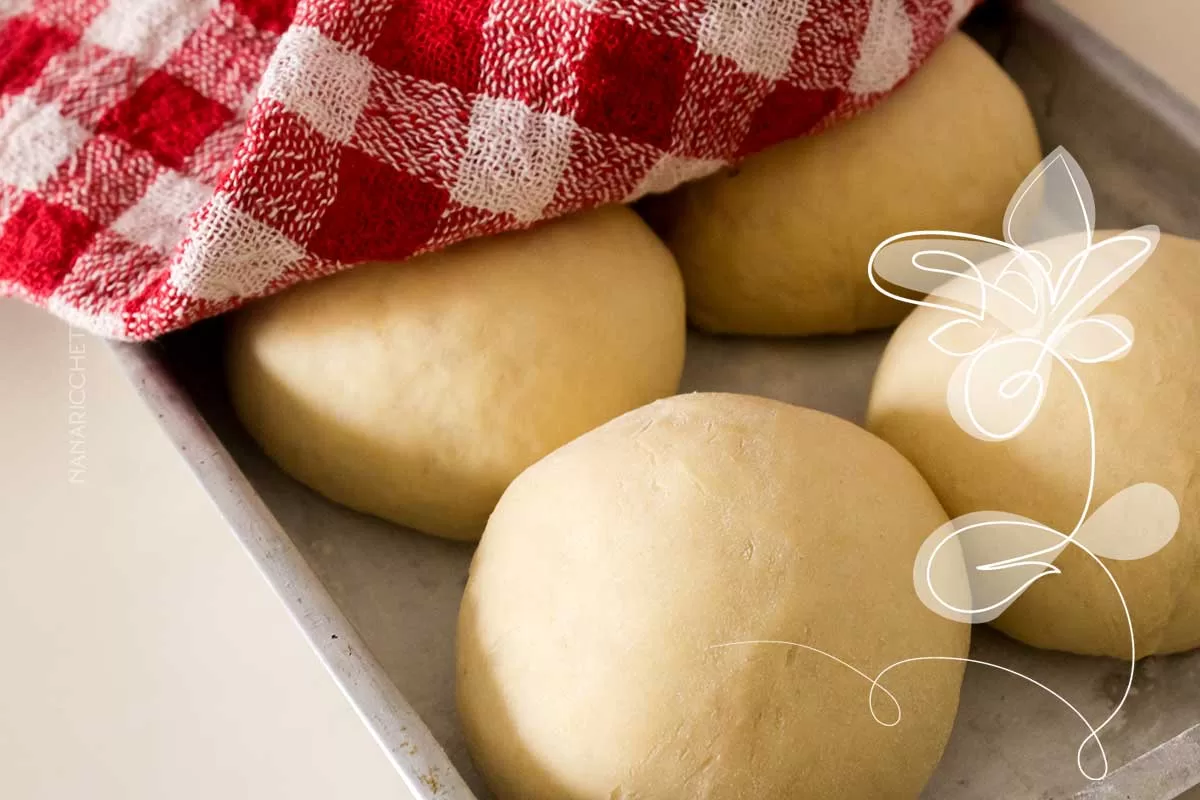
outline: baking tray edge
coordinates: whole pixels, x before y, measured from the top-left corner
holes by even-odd
[[[438,742],[379,665],[358,634],[197,409],[159,357],[157,344],[109,343],[128,379],[157,419],[230,528],[286,608],[321,661],[417,800],[476,800]]]
[[[160,359],[156,344],[111,343],[124,371],[258,568],[286,607],[319,658],[418,800],[475,800],[437,741],[375,660],[359,636],[189,398]],[[1166,85],[1051,0],[1024,0],[1017,11],[1023,22],[1056,39],[1075,56],[1123,90],[1200,158],[1200,112]],[[1138,797],[1173,798],[1200,783],[1200,728],[1198,724],[1115,770],[1104,781],[1074,796],[1080,800]]]

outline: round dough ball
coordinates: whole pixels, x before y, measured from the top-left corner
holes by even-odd
[[[1092,513],[1116,493],[1136,483],[1155,482],[1172,492],[1182,516],[1175,536],[1161,551],[1135,561],[1101,559],[1122,588],[1134,622],[1138,657],[1200,647],[1200,427],[1195,424],[1200,408],[1200,243],[1165,234],[1148,262],[1092,313],[1124,315],[1133,325],[1134,346],[1120,361],[1074,365],[1090,400],[1097,428],[1097,474]],[[1073,529],[1085,504],[1089,475],[1087,415],[1079,389],[1060,365],[1052,366],[1045,400],[1033,423],[1013,440],[989,443],[968,435],[953,420],[947,408],[947,384],[959,360],[939,352],[926,341],[930,333],[951,318],[947,312],[919,307],[898,329],[889,343],[875,379],[868,412],[868,427],[903,453],[922,472],[951,516],[984,510],[1017,513],[1067,533]],[[1037,647],[1129,659],[1128,625],[1118,596],[1102,570],[1083,551],[1069,546],[1053,562],[1063,573],[1039,580],[992,624],[1009,635]],[[985,276],[997,269],[994,261],[980,267]]]
[[[477,539],[504,487],[528,465],[591,428],[676,389],[683,365],[686,329],[681,279],[669,253],[630,209],[611,207],[517,232],[474,241],[406,262],[364,265],[260,301],[237,316],[228,353],[228,370],[234,406],[247,429],[284,470],[334,501],[425,532],[456,539]]]
[[[501,800],[672,800],[676,798],[915,798],[934,769],[952,726],[962,679],[961,662],[923,662],[896,668],[880,681],[901,703],[903,720],[886,728],[871,717],[870,680],[818,653],[779,644],[723,644],[753,640],[790,641],[821,649],[871,676],[898,660],[918,655],[966,656],[970,628],[937,616],[922,605],[912,587],[913,564],[922,540],[947,518],[917,471],[883,442],[844,420],[771,400],[728,394],[692,394],[669,398],[629,413],[573,441],[524,472],[503,495],[476,552],[459,617],[457,668],[458,705],[475,763]],[[880,692],[873,707],[884,722],[894,721],[896,710]]]
[[[873,109],[821,133],[780,144],[745,160],[741,165],[647,202],[647,217],[675,254],[685,279],[689,318],[699,328],[718,333],[789,335],[848,332],[894,325],[907,313],[907,307],[876,292],[867,279],[867,264],[874,247],[886,237],[911,230],[946,229],[998,236],[1009,197],[1041,157],[1034,123],[1020,91],[988,54],[964,34],[952,35],[911,79]]]

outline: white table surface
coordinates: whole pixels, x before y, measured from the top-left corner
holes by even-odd
[[[86,337],[69,338],[66,325],[14,300],[0,301],[0,642],[0,797],[16,800],[191,800],[262,798],[366,800],[409,797],[398,775],[318,661],[298,630],[124,378],[104,343]]]

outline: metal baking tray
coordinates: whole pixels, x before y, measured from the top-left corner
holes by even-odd
[[[217,319],[148,345],[113,345],[127,372],[247,550],[419,800],[459,800],[488,796],[467,755],[454,707],[454,633],[457,610],[472,551],[471,546],[426,537],[332,504],[284,475],[262,455],[237,423],[227,402],[220,360],[222,325]],[[966,28],[1000,60],[1030,100],[1046,150],[1064,144],[1085,167],[1095,191],[1101,227],[1156,223],[1166,231],[1200,238],[1200,113],[1048,0],[1015,5],[984,6],[971,17]],[[995,671],[968,667],[957,722],[943,760],[923,796],[932,800],[995,800],[999,798],[1127,798],[1167,800],[1200,783],[1200,651],[1140,661],[1127,710],[1102,734],[1113,770],[1105,781],[1092,784],[1076,770],[1075,750],[1087,731],[1065,708],[1027,684]],[[793,340],[723,338],[691,333],[682,390],[723,390],[760,394],[827,411],[861,423],[871,378],[887,334]],[[1061,691],[1091,719],[1105,717],[1125,686],[1125,663],[1051,653],[1023,647],[984,627],[975,628],[971,655],[1009,665]]]

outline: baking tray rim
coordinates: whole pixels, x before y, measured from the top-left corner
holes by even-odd
[[[428,728],[392,682],[291,539],[161,358],[158,343],[110,342],[123,371],[151,411],[239,541],[285,607],[321,661],[417,800],[475,800],[472,793]],[[1126,90],[1190,149],[1200,155],[1200,110],[1052,0],[1023,0],[1017,12],[1069,49],[1110,82]],[[1128,797],[1168,765],[1200,761],[1200,723],[1149,750],[1111,772],[1104,782],[1074,795],[1079,799]],[[1195,784],[1185,777],[1183,791]]]

